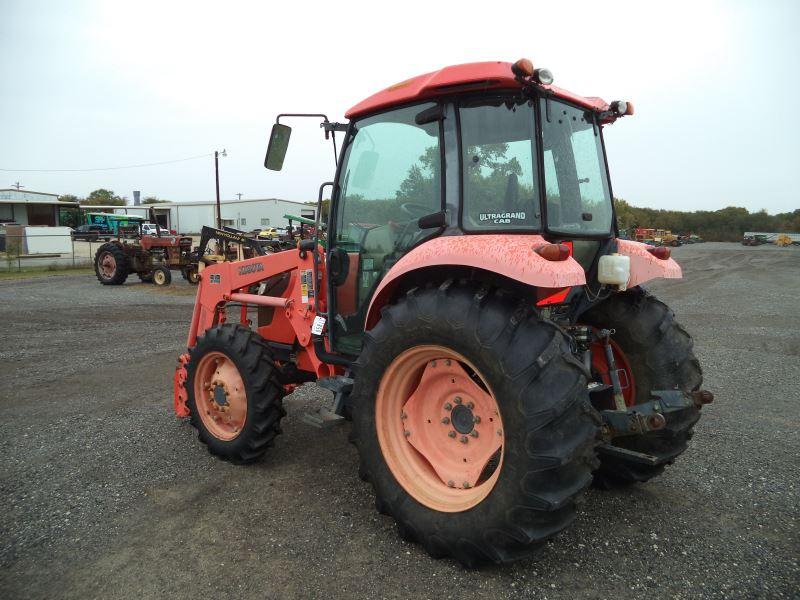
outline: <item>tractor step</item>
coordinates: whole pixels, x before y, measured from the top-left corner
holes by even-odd
[[[336,375],[333,376],[321,378],[316,381],[317,385],[334,393],[334,404],[333,409],[324,407],[315,413],[305,413],[302,418],[303,422],[317,428],[324,429],[330,428],[343,422],[346,419],[340,414],[347,397],[353,389],[353,379],[346,376]]]
[[[315,413],[305,413],[302,418],[302,421],[307,424],[320,429],[328,429],[340,424],[345,421],[344,417],[335,413],[331,409],[324,407]]]
[[[334,394],[341,393],[349,394],[352,390],[353,384],[353,379],[349,377],[338,375],[320,378],[316,381],[317,385],[323,388],[334,392]]]

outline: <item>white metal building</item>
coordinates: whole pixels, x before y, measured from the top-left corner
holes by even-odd
[[[315,205],[272,198],[274,199],[254,199],[230,201],[221,201],[221,214],[223,225],[246,231],[262,227],[285,227],[289,222],[282,217],[285,213],[314,219],[316,212]],[[216,203],[212,202],[189,202],[154,205],[158,212],[169,209],[169,221],[166,225],[183,233],[199,233],[203,225],[215,226],[216,222]]]
[[[315,205],[273,198],[269,199],[226,200],[220,202],[223,225],[246,231],[264,227],[285,227],[289,222],[282,215],[289,214],[314,219],[316,214]],[[85,206],[86,210],[141,216],[147,218],[152,207],[159,222],[163,226],[177,231],[183,234],[198,234],[204,225],[216,226],[216,203],[212,201],[199,201],[197,202],[163,203],[150,205],[130,206]]]
[[[78,203],[60,202],[57,194],[44,193],[10,188],[8,189],[0,189],[0,223],[14,223],[25,226],[57,226],[63,223],[62,212],[74,210]]]

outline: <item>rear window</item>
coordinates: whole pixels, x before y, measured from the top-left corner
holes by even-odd
[[[536,145],[534,108],[528,100],[518,98],[496,97],[462,104],[459,110],[462,140],[463,190],[463,204],[462,223],[465,230],[538,230],[540,226],[540,207],[536,169]]]

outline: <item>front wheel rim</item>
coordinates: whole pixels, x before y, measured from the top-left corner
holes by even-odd
[[[442,346],[426,345],[409,349],[397,356],[384,373],[376,396],[375,415],[378,439],[385,462],[400,486],[421,504],[440,512],[459,512],[467,510],[482,502],[494,488],[502,469],[505,434],[497,401],[486,381],[473,364],[462,355]]]
[[[153,279],[157,285],[163,285],[165,281],[165,276],[163,272],[159,270],[159,271],[154,272]]]
[[[247,414],[247,399],[244,382],[238,369],[231,359],[221,352],[210,352],[201,359],[196,369],[193,389],[196,409],[201,421],[210,434],[223,441],[229,441],[237,437],[245,425]]]

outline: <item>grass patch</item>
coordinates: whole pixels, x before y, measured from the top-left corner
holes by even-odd
[[[36,277],[44,277],[60,275],[79,275],[94,274],[94,267],[82,265],[74,267],[70,265],[63,266],[59,265],[49,265],[38,267],[24,267],[18,272],[15,267],[11,271],[4,270],[0,270],[0,280],[9,280],[24,279]]]

